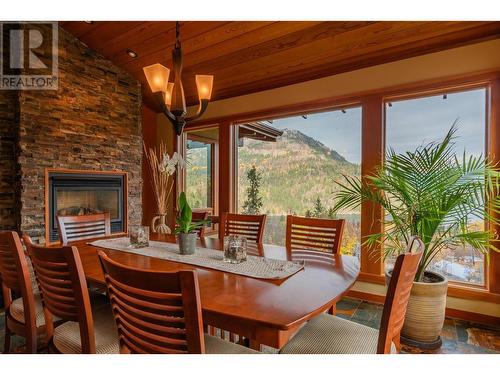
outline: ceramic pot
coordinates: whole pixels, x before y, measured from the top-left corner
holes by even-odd
[[[158,214],[152,219],[151,226],[151,231],[154,233],[167,234],[171,234],[171,230],[166,223],[167,221],[167,214]]]
[[[436,349],[440,347],[442,343],[440,335],[444,324],[448,281],[445,277],[434,272],[426,271],[424,275],[435,282],[414,282],[411,291],[406,313],[405,320],[401,333],[401,342],[405,344],[427,349]],[[392,270],[386,276],[386,283],[388,286]]]
[[[196,244],[197,234],[195,233],[179,233],[178,235],[178,239],[180,254],[185,255],[189,255],[194,254],[196,248]]]

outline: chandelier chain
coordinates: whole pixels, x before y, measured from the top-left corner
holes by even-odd
[[[178,20],[176,23],[176,39],[175,48],[181,48],[180,35],[180,23]]]

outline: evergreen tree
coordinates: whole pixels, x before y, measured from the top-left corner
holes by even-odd
[[[327,212],[327,217],[331,219],[335,219],[336,218],[336,214],[333,208],[329,208]]]
[[[318,196],[315,202],[312,214],[313,217],[319,218],[323,217],[324,213],[324,208],[319,197],[320,196]]]
[[[261,180],[261,173],[257,172],[255,165],[247,172],[247,178],[250,186],[246,189],[247,197],[243,205],[243,209],[245,214],[255,215],[259,214],[261,209],[263,205],[261,197],[259,191]]]

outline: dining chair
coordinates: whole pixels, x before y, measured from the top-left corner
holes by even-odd
[[[310,218],[288,215],[286,223],[286,247],[288,260],[299,258],[321,260],[322,255],[328,258],[328,254],[338,254],[341,245],[343,232],[345,224],[345,219],[340,219],[336,220],[330,219]]]
[[[30,274],[29,260],[25,254],[17,232],[6,231],[0,233],[0,271],[5,313],[5,322],[4,353],[10,353],[10,339],[13,334],[24,337],[26,343],[25,348],[26,353],[37,353],[38,345],[38,341],[46,333],[43,309],[40,296],[37,292]],[[22,297],[13,300],[13,293],[16,293]]]
[[[110,213],[105,213],[85,215],[65,216],[57,216],[59,237],[63,245],[67,245],[70,242],[86,239],[108,236],[111,234]]]
[[[101,262],[118,332],[121,353],[155,354],[183,354],[187,353],[200,354],[253,354],[257,352],[243,346],[231,343],[215,337],[204,335],[199,288],[196,270],[182,270],[175,272],[150,271],[126,266],[115,261],[106,255],[103,251],[99,251],[99,258]]]
[[[300,260],[319,261],[329,263],[335,261],[331,254],[337,254],[340,249],[345,222],[344,218],[336,220],[332,219],[311,218],[287,215],[286,228],[286,237],[285,242],[288,260]],[[336,312],[336,301],[328,310],[333,316]]]
[[[407,252],[397,257],[388,288],[385,301],[379,330],[328,314],[322,314],[314,318],[304,325],[294,337],[281,349],[280,354],[379,354],[398,353],[400,349],[400,334],[404,321],[407,306],[416,271],[424,249],[424,245],[420,239],[414,237],[410,242]]]
[[[195,211],[193,212],[192,213],[192,222],[196,223],[197,222],[207,221],[208,220],[209,212],[207,211]],[[206,224],[202,226],[195,230],[197,234],[200,238],[205,236]]]
[[[33,244],[29,236],[25,235],[23,238],[33,264],[40,291],[49,341],[49,350],[57,353],[74,354],[84,353],[89,354],[96,353],[100,354],[119,353],[118,336],[110,305],[93,299],[91,303],[81,259],[76,246],[46,247]],[[53,321],[54,316],[66,321],[54,328]],[[107,296],[101,296],[103,300]]]
[[[266,215],[251,215],[228,213],[224,213],[220,215],[219,226],[219,236],[222,240],[225,236],[232,235],[239,235],[247,238],[247,240],[255,243],[262,244],[266,219]]]

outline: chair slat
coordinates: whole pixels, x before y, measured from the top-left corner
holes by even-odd
[[[101,214],[66,216],[57,216],[58,228],[59,234],[61,241],[64,245],[72,241],[109,236],[111,233],[111,228],[110,213],[103,213]]]
[[[299,217],[288,214],[287,219],[286,241],[287,255],[288,259],[292,259],[295,252],[307,249],[319,252],[327,252],[333,254],[338,253],[341,244],[344,225],[344,219],[337,220]],[[306,255],[311,256],[311,254]]]
[[[229,235],[238,235],[246,237],[250,241],[260,244],[262,244],[265,225],[266,215],[247,215],[228,213],[223,213],[220,217],[220,222],[219,235],[221,239]]]

